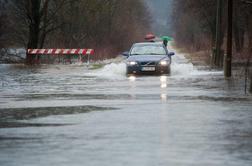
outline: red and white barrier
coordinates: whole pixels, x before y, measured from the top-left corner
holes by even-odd
[[[50,55],[92,55],[94,54],[94,50],[92,49],[28,49],[28,54],[33,54]]]

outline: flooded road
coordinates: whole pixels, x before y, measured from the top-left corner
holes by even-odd
[[[241,82],[234,80],[223,80],[223,72],[196,68],[181,55],[176,55],[173,62],[171,76],[153,77],[125,77],[125,63],[112,63],[101,69],[93,70],[88,70],[82,66],[74,65],[43,66],[39,68],[28,69],[22,66],[0,65],[0,166],[41,166],[50,165],[73,166],[168,166],[252,166],[252,107],[251,96],[245,96],[242,89],[238,86]]]

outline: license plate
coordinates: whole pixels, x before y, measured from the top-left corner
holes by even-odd
[[[156,70],[155,67],[142,67],[142,71],[155,71]]]

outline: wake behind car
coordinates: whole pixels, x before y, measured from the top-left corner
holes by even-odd
[[[126,52],[122,54],[127,57],[127,75],[157,75],[170,74],[171,56],[175,55],[174,54],[173,52],[168,53],[168,51],[162,43],[147,42],[145,43],[137,43],[133,45],[130,51],[131,52]]]

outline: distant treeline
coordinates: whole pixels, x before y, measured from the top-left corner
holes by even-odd
[[[217,0],[174,0],[173,19],[173,28],[175,35],[177,46],[185,48],[188,50],[195,51],[210,49],[214,48],[215,42],[216,22]],[[252,0],[233,0],[234,4],[233,27],[234,51],[237,53],[248,52],[252,52]],[[222,33],[221,39],[223,44],[223,48],[225,48],[225,41],[227,29],[227,0],[222,0]]]
[[[222,1],[214,0],[174,0],[173,5],[173,28],[177,47],[185,49],[185,51],[189,51],[193,52],[193,55],[197,55],[196,52],[200,53],[198,58],[204,57],[209,60],[210,60],[211,64],[216,64],[216,62],[214,58],[216,54],[213,54],[213,49],[217,46],[216,42],[217,36],[216,38],[217,25],[216,27],[217,19],[217,10],[218,2],[223,3],[220,5],[221,13],[221,24],[219,40],[221,46],[224,53],[227,48],[227,40],[228,18],[228,1],[230,2],[232,0],[220,0]],[[250,76],[250,91],[252,94],[252,71],[251,67],[252,53],[252,0],[233,0],[233,46],[233,61],[244,71],[245,81],[245,93],[247,90],[247,81]],[[217,64],[221,65],[222,65],[221,57],[217,60]]]
[[[141,0],[0,0],[0,46],[3,47],[48,48],[92,48],[96,49],[96,59],[108,58],[115,55],[120,51],[127,49],[134,42],[143,39],[144,36],[149,29],[149,25],[150,16],[144,2]]]

